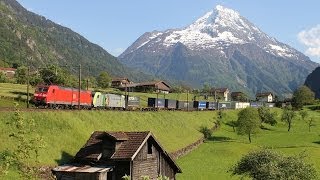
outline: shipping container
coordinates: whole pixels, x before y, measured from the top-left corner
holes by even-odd
[[[269,108],[275,107],[275,103],[265,103],[266,108],[267,107],[271,107]]]
[[[248,102],[232,102],[232,104],[231,108],[234,109],[243,109],[249,107],[250,107],[250,103]]]
[[[180,110],[193,110],[193,101],[177,101],[177,109]]]
[[[219,109],[231,109],[231,102],[218,102],[218,105]]]
[[[207,102],[207,109],[210,110],[216,110],[217,108],[217,102]]]
[[[136,109],[140,107],[140,97],[130,96],[129,95],[127,102],[128,102],[127,107],[130,109]]]
[[[207,102],[203,101],[194,101],[193,106],[194,108],[199,110],[203,110],[207,108]]]
[[[148,98],[148,107],[152,108],[156,108],[163,109],[165,108],[165,99],[153,98]]]
[[[125,96],[121,95],[111,94],[105,94],[105,104],[106,108],[113,109],[125,109]]]
[[[251,107],[258,108],[263,106],[263,103],[261,102],[251,102],[250,105]]]
[[[173,110],[177,108],[177,101],[176,100],[166,99],[165,102],[165,108],[171,110]]]

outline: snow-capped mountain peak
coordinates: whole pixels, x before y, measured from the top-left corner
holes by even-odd
[[[137,40],[130,49],[131,52],[144,47],[158,47],[156,48],[152,48],[152,51],[159,51],[159,49],[166,49],[174,46],[178,43],[181,43],[191,50],[202,51],[200,50],[216,49],[225,57],[225,49],[231,45],[252,43],[263,49],[267,52],[277,56],[295,58],[298,56],[296,50],[293,49],[269,36],[263,32],[253,24],[243,17],[238,12],[220,5],[217,5],[214,9],[208,12],[203,16],[196,20],[195,22],[184,28],[180,29],[167,30],[162,32],[158,31],[147,33]]]

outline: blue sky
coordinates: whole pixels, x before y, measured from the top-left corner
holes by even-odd
[[[92,42],[101,46],[110,53],[116,56],[128,47],[140,36],[144,33],[155,30],[163,30],[173,28],[179,28],[187,26],[219,4],[237,11],[269,35],[295,48],[309,56],[314,61],[320,62],[320,0],[314,0],[305,1],[299,0],[241,0],[171,0],[137,0],[133,1],[127,0],[97,0],[87,1],[81,0],[77,1],[55,0],[17,0],[26,8],[64,26],[68,27],[82,35]]]

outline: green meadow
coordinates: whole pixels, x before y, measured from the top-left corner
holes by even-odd
[[[297,155],[303,152],[306,157],[306,161],[313,164],[320,174],[320,128],[320,112],[313,111],[309,111],[310,115],[316,119],[315,126],[311,127],[311,132],[309,132],[307,123],[302,121],[299,116],[296,117],[292,129],[288,133],[286,124],[280,121],[281,110],[277,109],[278,115],[278,124],[274,127],[265,125],[266,129],[253,136],[251,145],[249,142],[247,136],[240,136],[233,132],[233,128],[227,125],[226,122],[236,118],[234,111],[228,112],[227,116],[223,121],[219,129],[213,133],[213,138],[207,141],[197,149],[182,158],[178,159],[178,163],[183,170],[183,173],[178,175],[178,179],[240,179],[240,176],[232,176],[228,171],[242,156],[250,151],[261,148],[269,148],[287,155]]]
[[[36,124],[34,131],[42,136],[45,142],[45,147],[40,150],[40,155],[37,162],[33,159],[29,161],[34,166],[48,166],[52,167],[66,162],[72,158],[76,153],[85,143],[93,131],[99,130],[104,131],[151,131],[168,152],[173,152],[186,146],[202,137],[202,135],[199,131],[200,126],[212,127],[216,121],[217,112],[213,111],[196,111],[192,112],[170,111],[148,112],[132,111],[134,112],[120,111],[100,111],[96,110],[86,111],[58,111],[51,111],[21,112],[22,116],[27,119],[34,119]],[[305,161],[314,164],[320,175],[320,111],[312,111],[308,109],[309,115],[315,119],[315,126],[311,127],[311,132],[309,132],[307,123],[302,121],[298,114],[294,120],[292,128],[288,133],[286,124],[280,121],[281,113],[281,109],[275,108],[278,124],[275,126],[264,125],[265,128],[252,137],[252,143],[249,142],[247,137],[238,135],[234,132],[232,127],[228,126],[228,122],[237,119],[237,110],[224,111],[226,115],[222,120],[219,129],[213,132],[213,137],[205,142],[192,152],[178,159],[177,162],[182,169],[183,173],[177,175],[177,179],[239,179],[242,177],[236,176],[232,176],[228,171],[243,155],[255,149],[264,148],[270,148],[288,155],[296,155],[303,153],[307,156]],[[14,102],[18,102],[21,108],[26,107],[25,99],[26,89],[25,85],[8,84],[2,83],[0,86],[0,107],[13,107]],[[0,153],[7,149],[12,149],[16,148],[13,139],[8,136],[13,132],[7,124],[12,120],[14,112],[4,111],[0,111],[0,136],[1,142]],[[152,97],[167,98],[185,100],[194,96],[190,94],[171,94],[167,95],[152,93],[131,93],[130,94],[141,97],[142,104],[146,104],[148,97]],[[18,179],[17,171],[12,170],[6,175],[0,176],[0,179]],[[21,99],[23,100],[14,100],[9,98]],[[32,87],[30,92],[33,92]]]

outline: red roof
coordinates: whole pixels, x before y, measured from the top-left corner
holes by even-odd
[[[16,69],[14,68],[6,68],[0,67],[0,70],[3,71],[16,71]]]

